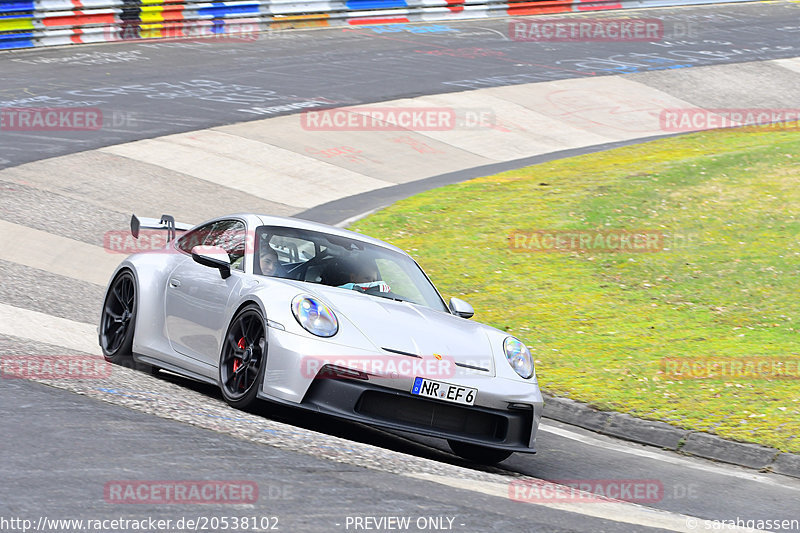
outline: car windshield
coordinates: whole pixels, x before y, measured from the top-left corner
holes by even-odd
[[[355,291],[371,296],[409,302],[443,311],[448,310],[439,294],[419,266],[407,256],[386,248],[350,238],[313,231],[277,226],[262,226],[256,229],[256,248],[254,256],[254,272],[258,274],[332,286]]]

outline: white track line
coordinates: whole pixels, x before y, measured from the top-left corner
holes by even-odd
[[[260,198],[301,209],[307,209],[336,199],[393,185],[394,183],[367,176],[309,156],[250,139],[214,130],[202,130],[189,133],[172,135],[101,148],[102,152],[113,154],[155,165],[215,184],[235,189]]]
[[[773,60],[774,63],[784,68],[800,73],[800,57],[796,57],[792,58],[787,58],[783,59]]]
[[[685,458],[673,452],[665,452],[650,450],[622,442],[607,441],[561,428],[552,426],[542,420],[539,426],[539,430],[583,443],[589,445],[610,450],[677,465],[720,475],[724,475],[762,483],[778,487],[791,489],[800,491],[800,485],[790,485],[782,482],[783,480],[745,471],[732,466],[719,466],[710,462],[701,462],[706,460],[701,458],[693,459]]]
[[[522,501],[522,503],[541,506],[562,511],[623,523],[684,533],[695,533],[705,520],[687,515],[648,508],[640,505],[624,502],[606,502],[584,503],[552,502],[543,503]],[[508,499],[510,483],[501,483],[484,480],[476,480],[456,478],[436,474],[413,473],[404,475],[417,479],[430,481],[455,488],[462,489]],[[724,529],[728,531],[739,531],[756,532],[761,530],[733,527]]]
[[[100,247],[44,231],[13,223],[0,219],[0,259],[16,263],[71,278],[105,286],[114,270],[124,257],[123,255],[111,253]]]
[[[52,316],[47,314],[16,307],[0,303],[0,334],[13,336],[82,352],[93,355],[101,355],[96,329],[94,325]],[[31,355],[36,355],[33,348]]]
[[[333,225],[337,227],[342,228],[346,228],[350,225],[361,219],[370,215],[382,209],[387,206],[380,206],[373,209],[367,211],[363,213],[355,215]]]

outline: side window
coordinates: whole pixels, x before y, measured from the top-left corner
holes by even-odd
[[[214,223],[210,223],[193,230],[185,234],[178,239],[177,246],[180,250],[190,255],[192,250],[195,246],[203,245],[211,232],[214,225]]]
[[[204,244],[210,246],[218,246],[224,249],[228,254],[231,262],[232,268],[239,270],[243,270],[243,260],[245,253],[245,226],[241,221],[233,220],[226,220],[215,223],[209,235]]]
[[[296,263],[306,261],[314,257],[316,253],[314,243],[300,238],[285,236],[273,235],[270,241],[270,246],[275,249],[282,263]]]
[[[260,227],[257,233],[253,272],[256,274],[277,277],[289,277],[290,273],[296,268],[316,257],[316,246],[314,241],[299,236],[295,236],[297,232],[289,228],[282,228]],[[304,273],[308,269],[303,269],[298,275]]]

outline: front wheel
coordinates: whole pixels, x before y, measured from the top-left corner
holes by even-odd
[[[240,311],[233,319],[226,334],[222,348],[219,366],[219,380],[223,397],[228,404],[239,409],[246,409],[254,404],[262,379],[267,357],[267,343],[264,319],[258,306],[252,305]]]
[[[494,465],[506,459],[511,456],[513,452],[505,450],[492,448],[448,439],[448,443],[453,453],[463,458],[472,462],[488,465]]]

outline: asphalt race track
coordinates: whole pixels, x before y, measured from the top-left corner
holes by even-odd
[[[318,99],[331,104],[355,104],[505,85],[784,58],[798,56],[797,6],[791,3],[648,10],[637,12],[641,17],[657,17],[663,21],[663,39],[656,42],[535,43],[512,40],[507,19],[443,24],[407,25],[408,30],[388,33],[381,26],[349,29],[274,32],[254,42],[157,42],[27,50],[2,54],[0,101],[3,107],[51,107],[78,105],[98,107],[104,111],[103,135],[87,132],[37,134],[2,132],[0,151],[0,168],[123,142],[290,113],[270,108]],[[429,28],[428,32],[414,33],[412,28]]]
[[[108,378],[45,384],[17,379],[0,379],[0,531],[23,530],[1,519],[61,519],[172,519],[171,531],[178,517],[264,517],[257,530],[304,531],[356,531],[355,518],[412,517],[411,531],[524,531],[559,532],[704,531],[704,520],[800,519],[800,479],[692,458],[600,435],[548,420],[542,421],[536,455],[516,454],[496,468],[477,467],[452,456],[443,441],[381,431],[266,404],[254,415],[228,409],[215,389],[162,373],[156,377],[116,366]],[[254,41],[145,42],[0,53],[0,107],[88,107],[102,110],[103,128],[99,131],[0,131],[0,169],[16,170],[26,163],[155,137],[298,113],[301,104],[350,105],[511,85],[740,64],[800,56],[800,3],[777,2],[617,12],[596,17],[655,16],[663,21],[664,38],[655,42],[521,42],[510,39],[508,19],[406,25],[389,32],[385,27],[277,32]],[[104,287],[90,277],[31,267],[0,257],[0,354],[99,354],[92,326],[98,318]],[[92,176],[93,194],[81,201],[59,189],[7,179],[0,170],[0,225],[9,221],[42,235],[66,236],[87,243],[131,213],[110,185],[108,202],[100,201],[106,185],[101,176]],[[247,480],[258,485],[259,497],[255,503],[188,505],[129,504],[109,502],[103,490],[116,480],[181,480]],[[510,499],[509,485],[518,480],[645,480],[660,487],[657,497],[640,505],[549,501],[518,502]],[[343,198],[338,207],[306,211],[312,218],[333,224],[384,204],[390,196],[365,193]],[[209,190],[195,193],[219,204],[203,208],[218,213],[240,210]],[[446,179],[412,182],[404,193],[471,175],[467,172]],[[743,87],[755,108],[759,101],[759,87]],[[139,183],[130,195],[148,195],[149,183]],[[39,531],[69,531],[82,529],[50,526]]]

